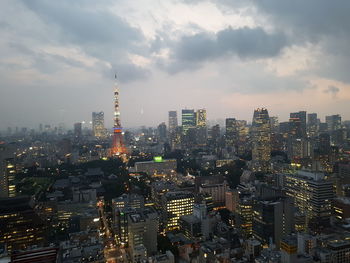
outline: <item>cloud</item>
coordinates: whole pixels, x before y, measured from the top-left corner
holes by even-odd
[[[328,88],[323,91],[326,93],[327,93],[331,94],[333,98],[337,98],[336,97],[340,90],[338,87],[334,86],[328,86]]]
[[[285,47],[289,45],[287,38],[283,33],[276,32],[274,33],[268,33],[262,27],[252,28],[244,27],[236,29],[228,27],[214,34],[207,32],[203,32],[188,36],[183,36],[179,41],[175,43],[170,55],[170,61],[172,61],[167,67],[168,70],[173,73],[183,70],[189,70],[197,69],[202,62],[210,61],[229,56],[229,57],[233,56],[238,57],[243,60],[252,60],[256,59],[274,57],[280,54],[281,50]]]
[[[109,1],[102,1],[97,3],[90,1],[52,1],[35,0],[31,1],[22,1],[23,5],[29,9],[35,14],[46,24],[56,31],[56,34],[52,34],[52,41],[55,45],[68,46],[76,46],[88,55],[110,64],[118,71],[128,72],[130,70],[134,71],[125,75],[120,81],[126,82],[143,78],[149,75],[149,71],[141,67],[134,65],[128,58],[127,54],[131,53],[140,54],[145,53],[148,48],[145,38],[140,30],[132,26],[122,19],[109,11],[106,7]],[[44,54],[40,60],[40,64],[44,65],[48,54]],[[76,62],[66,59],[62,60],[62,57],[55,57],[62,62],[65,61],[70,64]],[[76,66],[82,66],[77,63]],[[48,63],[52,62],[48,60]]]

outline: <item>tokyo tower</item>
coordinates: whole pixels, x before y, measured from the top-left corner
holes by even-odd
[[[117,77],[115,74],[114,95],[114,118],[113,137],[113,141],[110,153],[111,157],[116,156],[124,155],[127,154],[127,150],[124,144],[123,139],[122,129],[120,117],[119,104],[119,90],[117,81]]]

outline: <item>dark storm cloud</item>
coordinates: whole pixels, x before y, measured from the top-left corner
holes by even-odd
[[[350,1],[342,0],[336,0],[332,1],[326,0],[310,0],[306,1],[302,0],[284,1],[262,0],[251,1],[258,7],[256,8],[268,15],[276,22],[275,26],[293,27],[294,31],[306,33],[308,37],[320,35],[334,35],[339,36],[344,35],[348,36],[350,31],[350,19],[349,15],[350,5]]]
[[[116,71],[128,72],[132,68],[133,72],[125,75],[120,81],[130,81],[142,78],[149,75],[149,71],[135,65],[127,58],[128,53],[144,54],[146,49],[144,36],[138,29],[131,26],[124,20],[99,6],[107,1],[102,1],[95,4],[95,1],[51,1],[35,0],[31,1],[22,1],[23,4],[38,16],[41,20],[57,29],[59,33],[51,40],[61,45],[76,45],[89,55],[113,64]],[[75,61],[57,57],[60,62],[66,61],[70,66],[82,66],[80,65],[73,65]],[[49,57],[44,55],[40,60],[40,64],[51,63],[51,61],[46,59]]]
[[[182,70],[195,69],[199,67],[201,62],[208,60],[213,60],[229,56],[235,56],[244,59],[254,59],[274,57],[280,54],[281,50],[289,44],[285,35],[281,33],[267,33],[262,27],[252,28],[245,27],[236,29],[229,27],[214,34],[210,34],[206,32],[198,33],[194,35],[182,37],[174,46],[171,56],[173,62],[166,68],[173,73]]]

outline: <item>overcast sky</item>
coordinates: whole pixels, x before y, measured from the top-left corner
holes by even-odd
[[[318,113],[323,121],[325,115],[342,114],[343,120],[350,119],[350,15],[350,1],[308,0],[277,1],[273,0],[214,0],[208,1],[192,0],[50,0],[1,0],[0,8],[0,130],[10,126],[21,126],[37,127],[39,123],[57,124],[64,121],[69,129],[74,122],[91,120],[91,111],[105,111],[106,126],[112,127],[114,72],[119,76],[122,124],[126,127],[156,125],[167,120],[167,111],[185,108],[206,108],[210,120],[229,117],[251,121],[254,107],[267,107],[271,116],[278,116],[282,121],[287,119],[290,112],[302,110]]]

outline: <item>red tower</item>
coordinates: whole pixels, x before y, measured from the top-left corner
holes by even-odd
[[[113,141],[110,154],[112,158],[112,156],[119,156],[125,154],[127,154],[127,150],[124,144],[123,139],[122,129],[120,117],[119,104],[119,91],[116,74],[115,76],[115,80],[114,99],[114,118],[113,137]]]

